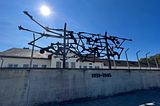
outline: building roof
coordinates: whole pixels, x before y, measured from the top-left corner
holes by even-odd
[[[28,48],[22,48],[24,49],[16,48],[12,48],[5,51],[1,52],[0,51],[0,56],[3,57],[18,58],[31,58],[31,54],[32,50]],[[45,52],[44,54],[40,54],[39,51],[40,50],[34,50],[33,57],[35,59],[51,59],[49,57],[51,56],[48,56],[52,54],[50,53]]]

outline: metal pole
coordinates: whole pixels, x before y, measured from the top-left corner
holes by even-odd
[[[115,57],[113,56],[114,67],[116,70],[116,66]],[[114,47],[110,50],[112,50],[113,53]]]
[[[157,66],[157,69],[159,69],[157,61],[155,56],[154,55],[155,62]]]
[[[30,69],[32,65],[32,63],[33,55],[35,42],[35,34],[33,33],[34,42],[33,43],[31,56],[30,65]]]
[[[113,57],[114,65],[115,70],[116,68],[116,66],[115,57]]]
[[[63,51],[63,68],[65,68],[65,62],[66,52],[65,54],[66,50],[66,24],[65,22],[64,31],[64,41],[63,48],[64,46]]]
[[[111,65],[110,60],[109,51],[107,39],[107,32],[105,32],[105,36],[106,48],[108,60],[108,68],[111,69]]]
[[[125,52],[127,63],[128,69],[130,69],[128,60],[127,53],[128,49],[129,51],[129,47]]]
[[[138,54],[140,51],[140,49],[136,54],[138,62],[139,68],[141,69],[140,63],[139,59]]]
[[[146,59],[148,64],[148,67],[151,69],[147,56],[150,52],[149,51],[146,55]]]
[[[67,49],[69,46],[69,39],[67,39]]]

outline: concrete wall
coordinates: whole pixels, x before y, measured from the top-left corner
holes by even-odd
[[[134,91],[132,90],[148,89],[152,87],[160,87],[160,71],[154,70],[140,70],[142,71],[136,70],[123,70],[125,69],[119,70],[72,70],[40,69],[32,69],[32,71],[28,71],[24,69],[1,69],[0,72],[0,106],[25,106],[26,103],[30,106],[46,103],[53,102],[59,102],[77,99],[83,98],[87,98],[101,96],[108,96],[123,92]],[[30,84],[29,82],[30,79]]]
[[[0,106],[25,106],[26,96],[27,98],[27,93],[28,81],[29,71],[25,70],[0,70]]]

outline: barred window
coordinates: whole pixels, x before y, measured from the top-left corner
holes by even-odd
[[[71,68],[75,68],[75,62],[71,62]]]
[[[13,66],[13,64],[8,64],[8,67],[12,68]]]
[[[29,64],[23,64],[24,69],[25,68],[28,68],[29,66]]]
[[[87,67],[88,66],[84,66],[85,70]]]
[[[69,68],[69,62],[65,62],[65,68]]]
[[[14,67],[18,67],[18,64],[14,64]]]
[[[33,64],[34,69],[35,68],[38,68],[38,65],[37,64]]]
[[[61,68],[61,62],[57,61],[56,64],[56,68]]]
[[[95,66],[95,69],[99,69],[99,66]]]
[[[42,65],[42,68],[46,68],[48,66],[46,65]]]
[[[9,69],[10,68],[14,68],[18,67],[18,64],[8,64]]]
[[[89,66],[90,69],[92,69],[92,66]]]

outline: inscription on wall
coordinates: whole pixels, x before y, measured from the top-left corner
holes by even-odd
[[[101,73],[103,74],[97,73],[93,73],[92,76],[92,78],[96,78],[105,77],[112,77],[111,73]]]

